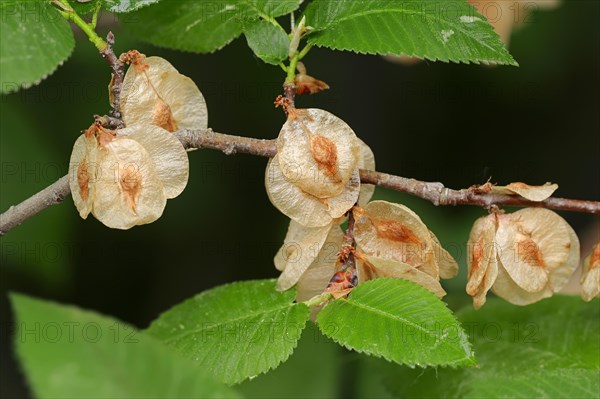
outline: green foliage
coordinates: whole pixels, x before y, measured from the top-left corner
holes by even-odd
[[[102,8],[115,13],[127,13],[152,4],[157,3],[162,0],[92,0],[87,2],[81,3],[76,0],[74,0],[69,3],[77,13],[81,15],[89,14],[94,11],[98,3],[100,2]]]
[[[95,11],[96,7],[97,7],[98,3],[101,3],[101,0],[91,0],[91,1],[80,3],[82,2],[74,1],[69,3],[74,10],[81,16],[85,15],[90,14]],[[101,4],[101,8],[103,5],[105,4]]]
[[[460,320],[471,336],[477,356],[479,367],[475,369],[451,370],[432,370],[416,372],[412,370],[386,367],[387,385],[396,393],[410,397],[415,397],[514,398],[569,398],[598,397],[600,393],[600,342],[598,338],[600,331],[600,300],[595,300],[591,303],[585,303],[575,297],[554,297],[526,307],[518,307],[495,298],[490,299],[481,310],[475,311],[469,307],[458,314]],[[410,385],[400,381],[411,381]]]
[[[69,57],[74,47],[74,40],[70,25],[54,8],[48,1],[39,0],[0,1],[0,93],[6,93],[18,90],[38,83],[50,74],[63,62]]]
[[[272,1],[258,0],[220,0],[208,2],[193,0],[164,0],[157,4],[137,11],[131,23],[125,24],[134,35],[143,40],[159,46],[182,50],[202,53],[213,52],[223,47],[239,36],[244,30],[246,25],[258,20],[260,16],[270,18],[289,13],[298,8],[299,2],[295,0]],[[269,40],[267,36],[264,40]],[[273,32],[264,32],[270,34]]]
[[[332,398],[341,397],[339,389],[342,385],[339,380],[343,378],[342,368],[347,366],[340,354],[342,350],[336,343],[322,335],[314,323],[309,322],[303,332],[297,348],[287,361],[275,370],[239,384],[235,388],[246,398],[266,399],[271,398],[277,399],[290,398]]]
[[[248,45],[256,55],[265,62],[271,64],[278,64],[286,59],[288,56],[290,41],[289,37],[281,27],[261,19],[245,25],[244,32]]]
[[[416,284],[405,280],[381,278],[365,282],[354,289],[347,299],[336,300],[326,306],[317,317],[317,321],[323,333],[347,348],[410,366],[430,366],[445,365],[458,366],[474,364],[474,357],[465,333],[446,305],[430,292]]]
[[[366,1],[340,0],[314,0],[306,9],[306,24],[314,29],[308,37],[308,43],[338,50],[349,50],[361,53],[374,54],[403,54],[431,60],[517,65],[489,24],[465,1],[430,2],[425,0],[391,1],[374,0]]]
[[[119,13],[125,13],[130,12],[149,5],[159,2],[161,0],[102,0],[103,7],[112,12]]]
[[[220,380],[227,383],[237,383],[276,367],[288,358],[296,346],[309,315],[309,309],[305,304],[294,304],[295,291],[276,292],[274,280],[259,280],[228,284],[204,292],[174,307],[159,317],[147,330],[150,334],[194,360]]]
[[[18,328],[15,336],[17,352],[36,397],[41,398],[70,397],[75,398],[108,397],[129,398],[152,397],[236,397],[235,392],[208,377],[190,361],[167,349],[160,343],[118,320],[73,307],[40,300],[13,293],[11,298],[16,315]]]

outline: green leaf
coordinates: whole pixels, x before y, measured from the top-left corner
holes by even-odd
[[[6,93],[11,92],[37,84],[51,73],[68,58],[74,47],[74,38],[69,23],[51,6],[50,2],[42,0],[27,0],[13,1],[9,0],[0,2],[0,93]]]
[[[275,17],[292,12],[299,6],[299,0],[275,0],[271,1],[259,0],[226,0],[209,1],[187,0],[164,0],[157,4],[143,9],[135,13],[131,22],[125,24],[135,36],[154,45],[186,51],[205,53],[212,52],[220,49],[239,36],[243,31],[246,24],[257,20],[260,16]]]
[[[496,298],[491,298],[481,310],[475,311],[469,307],[457,314],[471,336],[477,356],[479,368],[474,369],[425,371],[417,373],[413,370],[388,367],[385,373],[386,384],[394,393],[409,397],[427,398],[439,396],[473,398],[579,398],[600,396],[600,300],[586,303],[577,297],[561,297],[557,296],[526,307],[515,306]],[[410,379],[411,384],[398,383]]]
[[[77,1],[73,1],[69,3],[71,7],[75,10],[75,12],[82,16],[89,14],[90,14],[95,10],[97,5],[102,0],[92,0],[90,1],[84,2],[82,3]]]
[[[256,55],[266,63],[277,65],[288,57],[290,41],[289,37],[281,27],[261,19],[245,25],[244,32],[248,45]]]
[[[154,4],[159,2],[161,0],[102,0],[104,7],[108,10],[112,12],[119,13],[127,13],[149,5]]]
[[[251,380],[245,381],[235,387],[246,398],[266,399],[270,398],[279,399],[289,398],[293,399],[304,398],[333,398],[340,397],[338,390],[343,385],[341,379],[345,377],[342,368],[347,368],[347,359],[340,356],[340,347],[336,343],[322,335],[314,323],[309,322],[303,332],[297,348],[287,361],[275,370]]]
[[[318,325],[323,333],[344,346],[351,349],[401,364],[423,366],[449,365],[454,366],[474,364],[473,354],[465,333],[446,305],[430,292],[417,284],[401,279],[380,278],[361,284],[351,292],[348,299],[339,299],[327,305],[317,316]]]
[[[309,316],[309,309],[305,304],[294,304],[295,291],[276,292],[274,280],[259,280],[228,284],[204,292],[174,307],[155,320],[147,330],[150,334],[202,365],[203,369],[210,371],[213,375],[222,381],[230,384],[240,382],[276,367],[288,358],[293,351]]]
[[[124,398],[163,397],[177,398],[184,397],[236,397],[235,392],[208,377],[190,361],[169,350],[159,342],[137,331],[132,327],[115,319],[71,306],[62,305],[12,293],[11,298],[16,315],[17,325],[15,337],[17,352],[36,397],[43,398],[69,397],[74,398]]]
[[[306,9],[306,24],[314,29],[307,38],[310,44],[338,50],[349,50],[361,53],[374,54],[403,54],[431,60],[518,65],[506,49],[493,29],[475,9],[465,1],[453,1],[435,2],[424,0],[390,1],[376,0],[363,1],[345,0],[314,0]]]
[[[128,13],[149,5],[157,3],[162,0],[93,0],[81,3],[76,0],[70,2],[71,7],[80,15],[84,15],[92,13],[95,9],[97,4],[101,1],[102,8],[115,13]]]

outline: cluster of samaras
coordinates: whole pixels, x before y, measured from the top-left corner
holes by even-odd
[[[439,278],[452,278],[459,272],[457,263],[417,215],[405,206],[381,201],[370,202],[374,187],[360,184],[359,169],[375,169],[374,155],[344,121],[325,111],[317,109],[296,110],[291,112],[278,137],[277,154],[268,164],[265,181],[270,201],[283,213],[292,219],[283,245],[274,258],[276,268],[282,272],[278,281],[278,289],[285,290],[297,285],[297,300],[302,301],[325,292],[341,296],[346,294],[357,284],[378,277],[404,278],[421,285],[440,297],[446,295]],[[499,296],[514,304],[525,305],[550,296],[564,286],[579,264],[579,241],[571,227],[556,213],[543,208],[529,208],[510,214],[495,212],[475,222],[468,244],[468,279],[467,292],[474,297],[474,305],[477,309],[484,304],[487,292],[491,289]],[[600,251],[597,245],[592,255],[585,260],[582,278],[582,296],[586,301],[600,294]],[[557,185],[531,186],[514,182],[506,187],[490,186],[481,188],[494,192],[521,196],[532,201],[542,201],[552,194]],[[349,215],[352,221],[345,235],[340,226],[348,220]]]
[[[562,289],[578,266],[580,261],[580,243],[575,233],[565,220],[552,211],[541,208],[526,208],[510,214],[494,213],[477,220],[472,229],[467,247],[468,255],[468,275],[467,292],[473,296],[475,309],[481,307],[485,302],[486,293],[491,289],[494,293],[512,303],[520,305],[530,304],[551,296]],[[600,244],[596,244],[591,254],[584,260],[581,278],[581,295],[584,300],[589,301],[600,294]]]
[[[124,57],[131,65],[124,79],[121,94],[121,115],[126,128],[111,130],[95,123],[80,136],[74,146],[70,162],[70,185],[75,205],[84,219],[91,213],[109,228],[128,229],[134,226],[153,222],[162,215],[167,200],[178,196],[184,189],[188,180],[189,168],[187,154],[180,141],[171,133],[179,129],[191,128],[200,129],[207,127],[207,110],[203,96],[193,81],[180,73],[167,61],[159,57],[146,57],[136,52],[130,52]]]
[[[320,109],[297,109],[287,106],[288,119],[281,129],[277,142],[277,155],[268,161],[265,183],[270,201],[291,220],[284,244],[275,256],[275,267],[281,271],[277,289],[285,290],[297,285],[299,302],[325,292],[338,296],[346,295],[360,282],[379,277],[403,278],[421,285],[440,297],[446,295],[439,280],[454,277],[458,271],[457,263],[417,215],[405,206],[381,201],[370,202],[375,186],[361,185],[359,169],[375,170],[374,154],[345,122],[328,112]],[[146,57],[132,50],[121,58],[131,65],[125,76],[120,97],[123,128],[112,130],[96,122],[77,139],[71,157],[70,184],[75,204],[82,218],[92,214],[108,227],[122,229],[153,222],[161,216],[168,199],[178,196],[186,187],[189,171],[187,152],[172,132],[181,129],[207,129],[207,110],[203,96],[192,80],[180,74],[170,63],[159,57]],[[468,293],[473,296],[475,308],[481,307],[489,290],[512,303],[524,305],[552,295],[564,286],[579,263],[579,242],[573,230],[560,216],[546,209],[531,208],[508,214],[496,212],[475,222],[468,244]],[[582,277],[582,297],[587,300],[600,295],[600,246],[596,245],[594,251],[584,262]],[[493,191],[523,196],[533,201],[541,201],[550,196],[557,186],[533,187],[517,183],[504,187],[486,187]],[[345,234],[340,226],[348,221]]]

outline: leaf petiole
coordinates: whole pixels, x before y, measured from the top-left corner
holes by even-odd
[[[287,72],[287,76],[285,82],[286,84],[290,84],[295,82],[296,71],[298,63],[303,57],[305,57],[312,48],[312,45],[307,45],[299,52],[297,52],[291,57],[289,66],[285,68],[282,65],[282,69]]]
[[[89,25],[95,30],[97,23],[98,17],[101,10],[102,4],[101,2],[98,2],[92,16],[92,19]]]
[[[323,303],[328,301],[334,297],[331,293],[324,293],[319,295],[318,295],[306,301],[302,302],[303,303],[307,306],[309,307],[316,306],[323,304]]]
[[[61,15],[66,19],[72,21],[87,35],[89,39],[95,46],[101,52],[106,49],[107,45],[106,41],[101,38],[95,31],[95,22],[93,18],[92,23],[93,24],[89,24],[82,19],[74,10],[70,5],[68,0],[55,0],[51,2],[59,7],[63,10],[58,10]],[[96,17],[97,12],[95,12]]]
[[[304,58],[312,48],[313,47],[311,44],[307,44],[300,52],[298,55],[298,59],[300,60]]]

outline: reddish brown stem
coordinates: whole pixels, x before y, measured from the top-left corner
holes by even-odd
[[[284,91],[284,97],[289,100],[289,103],[291,107],[295,107],[295,105],[296,85],[293,83],[284,83],[283,87]]]

